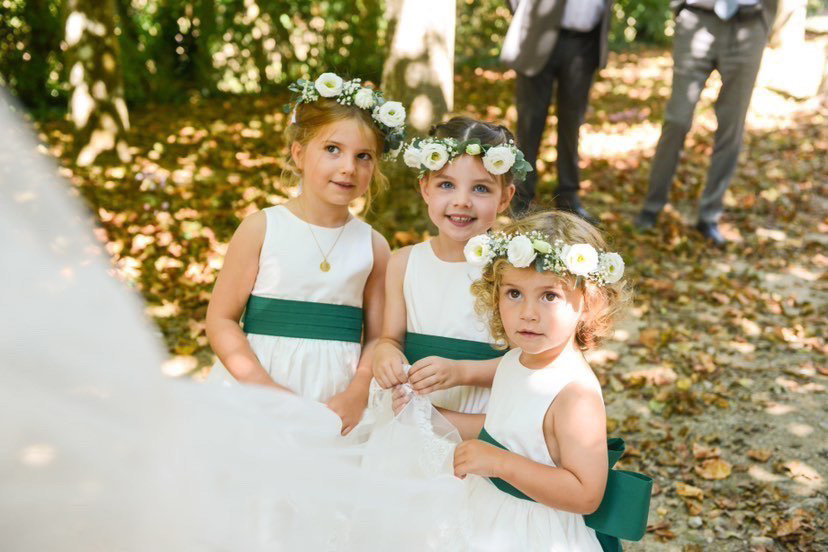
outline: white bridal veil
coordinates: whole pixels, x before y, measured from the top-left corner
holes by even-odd
[[[285,394],[244,386],[225,388],[165,379],[159,369],[164,353],[156,333],[143,314],[140,297],[107,275],[108,260],[91,233],[91,215],[79,205],[47,156],[38,153],[30,129],[0,89],[0,238],[3,254],[0,271],[0,541],[5,552],[40,550],[84,551],[283,550],[443,550],[463,548],[462,483],[450,475],[451,448],[457,437],[444,428],[445,438],[428,437],[421,424],[431,427],[427,412],[408,407],[409,424],[386,424],[366,445],[339,437],[339,419],[324,406]],[[375,404],[374,416],[384,410]]]

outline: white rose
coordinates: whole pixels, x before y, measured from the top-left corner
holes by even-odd
[[[359,107],[363,109],[369,109],[374,106],[374,94],[372,90],[368,88],[362,87],[354,96],[354,103]]]
[[[563,261],[568,271],[573,274],[580,276],[585,276],[594,271],[598,264],[598,253],[590,244],[575,244],[564,247],[563,256]]]
[[[343,86],[343,79],[333,73],[324,73],[318,77],[314,84],[314,86],[321,96],[328,98],[337,96],[342,92]]]
[[[412,145],[405,149],[403,156],[404,163],[409,167],[416,169],[420,169],[422,164],[423,154],[421,150]]]
[[[537,255],[532,242],[528,237],[519,235],[511,239],[508,245],[507,252],[507,256],[509,261],[514,267],[523,268],[530,266],[530,265]]]
[[[404,108],[400,102],[393,101],[387,102],[375,110],[374,117],[381,123],[391,128],[396,128],[404,124],[406,116],[406,113]]]
[[[599,265],[601,271],[607,284],[612,284],[617,282],[623,277],[625,266],[623,259],[618,253],[611,252],[603,254],[601,257]]]
[[[494,257],[494,253],[491,247],[489,235],[481,234],[470,239],[467,243],[464,249],[464,254],[467,261],[474,265],[481,266],[487,264]]]
[[[487,171],[494,175],[500,175],[509,171],[515,162],[515,155],[510,147],[502,146],[497,146],[489,149],[483,157],[483,164]]]
[[[421,161],[430,171],[437,171],[443,168],[448,160],[448,152],[444,144],[437,143],[428,143],[421,147],[422,156]]]
[[[470,144],[468,145],[467,145],[465,150],[466,154],[471,155],[479,155],[481,152],[481,146],[478,144]]]

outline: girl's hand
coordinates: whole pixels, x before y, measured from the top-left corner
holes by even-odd
[[[403,365],[407,364],[407,360],[403,354],[396,347],[389,343],[380,343],[375,350],[373,360],[373,375],[377,382],[382,388],[387,389],[407,382],[407,378],[403,369]]]
[[[461,384],[460,377],[460,362],[449,359],[434,356],[430,356],[421,359],[414,363],[409,371],[408,378],[414,389],[418,394],[423,395],[439,390],[454,387]]]
[[[477,439],[460,442],[455,449],[454,458],[454,471],[456,476],[462,479],[468,474],[473,474],[488,477],[499,477],[503,470],[503,464],[507,455],[506,451]]]
[[[392,408],[395,415],[398,415],[411,400],[411,395],[402,385],[398,385],[393,388],[392,395]]]
[[[341,435],[347,435],[358,424],[366,407],[368,398],[366,394],[349,388],[344,391],[333,396],[326,402],[326,406],[338,415],[342,421]]]

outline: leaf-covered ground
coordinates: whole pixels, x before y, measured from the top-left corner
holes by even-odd
[[[609,343],[588,355],[604,385],[611,433],[625,436],[628,448],[620,467],[646,472],[656,479],[648,535],[628,550],[806,550],[825,546],[828,409],[826,402],[826,279],[828,231],[828,111],[814,101],[796,102],[759,87],[755,93],[739,170],[726,197],[727,211],[722,227],[733,243],[725,252],[712,249],[691,229],[711,150],[715,118],[712,107],[718,85],[713,77],[698,109],[669,207],[656,230],[635,234],[631,223],[645,191],[652,156],[670,86],[670,55],[660,50],[613,56],[596,84],[582,135],[583,201],[600,218],[615,247],[623,254],[636,289],[635,307]],[[113,273],[141,292],[171,354],[166,372],[204,377],[213,359],[203,330],[208,296],[232,232],[243,215],[286,198],[292,192],[279,186],[284,155],[282,97],[192,99],[184,104],[151,106],[132,112],[134,162],[126,167],[110,161],[82,170],[69,160],[72,138],[66,122],[42,123],[39,130],[67,176],[97,216],[99,236],[113,260]],[[401,173],[367,216],[396,246],[421,240],[430,229],[412,177]],[[458,76],[455,110],[515,126],[514,75],[482,70]],[[554,186],[555,132],[549,131],[544,144],[540,202],[548,201]]]

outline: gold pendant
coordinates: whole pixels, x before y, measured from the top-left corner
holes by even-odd
[[[330,269],[330,264],[325,260],[323,260],[320,264],[319,266],[320,270],[324,272],[328,272]]]

